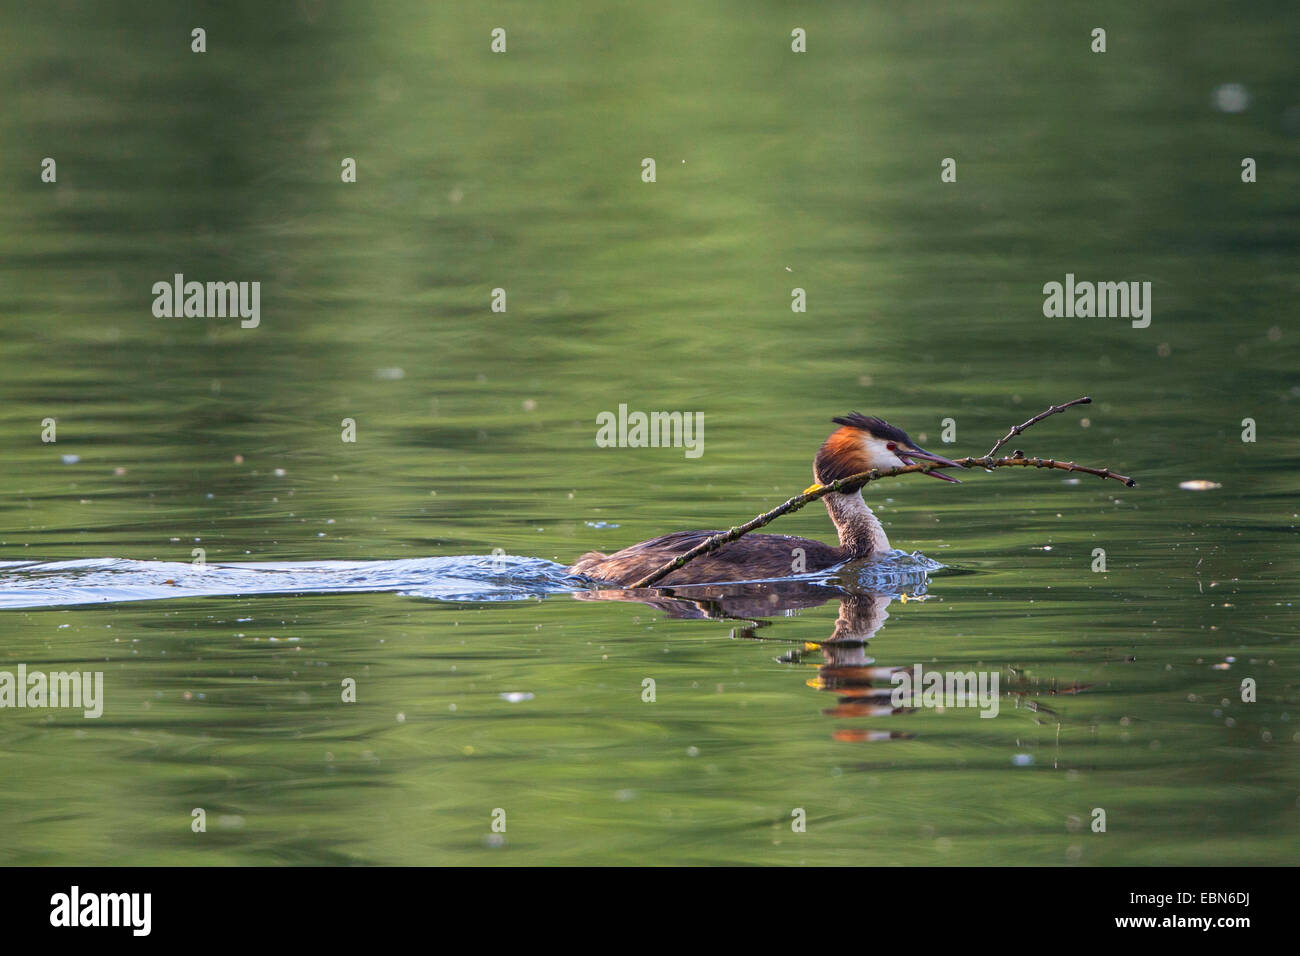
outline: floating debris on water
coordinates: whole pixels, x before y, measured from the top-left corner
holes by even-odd
[[[1251,96],[1248,90],[1243,84],[1234,82],[1220,85],[1213,92],[1212,102],[1215,109],[1220,112],[1235,114],[1243,112],[1249,107]]]
[[[512,703],[528,701],[534,699],[534,694],[530,692],[504,692],[499,695],[502,699]]]
[[[1201,491],[1217,489],[1223,487],[1220,483],[1199,479],[1180,482],[1179,488],[1184,490]]]

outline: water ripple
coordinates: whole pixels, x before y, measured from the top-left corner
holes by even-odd
[[[292,593],[392,592],[440,600],[515,600],[573,590],[582,583],[566,574],[563,566],[542,559],[506,556],[457,556],[380,561],[277,562],[197,565],[186,563],[107,558],[45,562],[0,562],[0,608],[42,607],[209,596],[250,596]]]

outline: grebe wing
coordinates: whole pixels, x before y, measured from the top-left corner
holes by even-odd
[[[722,546],[708,555],[709,559],[719,564],[740,566],[762,564],[764,558],[770,556],[784,564],[789,562],[793,548],[803,548],[812,557],[823,558],[833,550],[822,542],[795,536],[766,534],[750,534]],[[666,562],[672,555],[684,553],[703,543],[711,537],[722,532],[716,529],[676,532],[633,545],[609,556],[609,560],[640,557],[650,553],[661,553]]]

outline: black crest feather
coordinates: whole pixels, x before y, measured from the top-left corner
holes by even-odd
[[[878,438],[912,446],[912,441],[904,431],[878,418],[865,416],[855,411],[846,416],[833,418],[832,422],[840,425],[865,431]]]

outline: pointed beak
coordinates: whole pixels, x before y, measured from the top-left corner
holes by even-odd
[[[957,463],[942,456],[927,452],[913,446],[905,452],[901,451],[897,453],[900,459],[910,464],[916,459],[936,462],[954,467],[964,467]],[[929,476],[954,483],[962,483],[957,479],[949,476],[938,470],[928,472]]]

